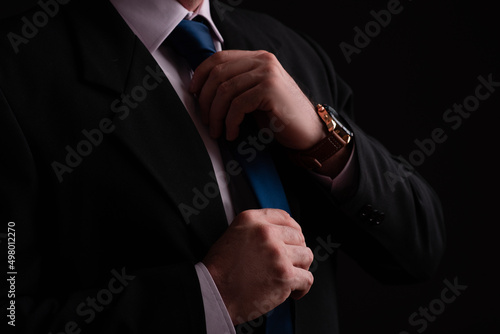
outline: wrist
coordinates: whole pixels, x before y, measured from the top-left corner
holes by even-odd
[[[298,165],[302,167],[330,177],[334,177],[340,173],[346,164],[350,156],[352,149],[352,141],[353,134],[347,126],[347,124],[339,114],[330,106],[318,104],[316,108],[318,119],[322,121],[322,129],[324,138],[311,147],[305,150],[289,150],[290,158]]]
[[[333,179],[337,177],[344,169],[348,162],[352,152],[353,146],[349,145],[340,150],[329,158],[323,162],[321,167],[314,169],[314,173],[315,172],[322,175],[327,176]]]
[[[195,269],[197,273],[200,284],[205,312],[205,316],[207,331],[208,334],[213,333],[233,333],[232,328],[234,329],[234,323],[230,313],[229,312],[219,289],[209,270],[202,261],[195,265]]]
[[[203,263],[212,279],[218,291],[222,301],[224,305],[228,315],[233,325],[237,325],[238,321],[237,316],[235,311],[235,307],[232,302],[231,293],[228,293],[227,288],[228,285],[223,275],[221,275],[214,264],[210,263],[210,261],[204,258]]]

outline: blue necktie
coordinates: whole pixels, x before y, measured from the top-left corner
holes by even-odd
[[[259,203],[262,208],[275,208],[284,210],[290,213],[290,211],[280,179],[268,151],[265,149],[262,151],[258,152],[254,159],[247,159],[240,155],[237,150],[232,150],[232,154],[241,165],[247,176]],[[216,52],[210,31],[207,25],[201,22],[196,21],[182,20],[179,24],[168,37],[166,41],[177,53],[184,57],[193,70],[207,58]],[[293,329],[291,315],[291,307],[289,299],[268,313],[266,324],[266,334],[293,334]],[[201,21],[205,20],[200,17]]]

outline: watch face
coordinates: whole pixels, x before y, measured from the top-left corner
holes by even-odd
[[[328,105],[324,105],[325,108],[338,127],[343,131],[340,131],[345,133],[340,136],[349,143],[350,137],[347,141],[344,137],[346,136],[353,137],[353,132],[348,129],[345,125],[346,122],[345,122],[337,111],[332,107]],[[336,131],[338,133],[336,128],[335,132]]]

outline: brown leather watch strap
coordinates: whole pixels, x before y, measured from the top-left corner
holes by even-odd
[[[322,163],[331,157],[348,144],[336,133],[329,133],[329,135],[311,148],[307,150],[297,151],[291,152],[290,157],[296,164],[304,168],[309,169],[316,169],[322,167]]]

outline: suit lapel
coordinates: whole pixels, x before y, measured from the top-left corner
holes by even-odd
[[[110,114],[116,127],[112,134],[142,165],[146,170],[162,188],[178,210],[178,213],[191,231],[198,237],[205,250],[216,241],[227,227],[225,214],[220,194],[214,195],[212,190],[207,196],[204,192],[215,182],[211,177],[213,170],[211,162],[203,142],[182,103],[168,80],[148,51],[134,35],[109,2],[105,1],[91,5],[76,1],[69,13],[83,65],[82,72],[83,79],[106,90],[115,98],[110,104]]]
[[[75,37],[74,41],[80,61],[78,65],[83,80],[119,94],[124,91],[127,82],[135,47],[135,37],[126,24],[121,18],[109,1],[101,1],[101,3],[91,0],[86,1],[75,1],[67,6],[69,24]]]

